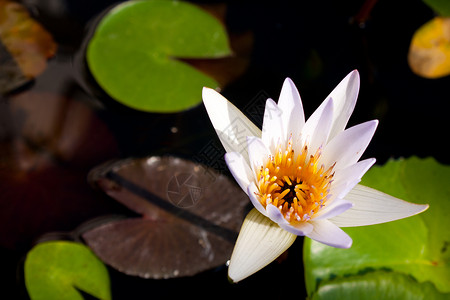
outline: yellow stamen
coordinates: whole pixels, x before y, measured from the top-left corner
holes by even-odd
[[[326,203],[327,199],[331,196],[329,193],[334,174],[334,165],[328,166],[321,164],[320,160],[323,148],[319,148],[313,155],[308,154],[308,147],[305,145],[299,154],[294,153],[293,146],[293,140],[291,134],[284,151],[281,145],[277,145],[274,155],[269,155],[265,164],[260,167],[257,171],[259,194],[260,201],[263,206],[271,204],[279,209],[287,221],[291,222],[301,222],[310,220]]]
[[[291,191],[288,189],[284,190],[279,196],[279,198],[284,198],[284,196],[285,196]]]
[[[288,176],[283,176],[283,179],[290,185],[292,185],[292,183],[289,178]]]

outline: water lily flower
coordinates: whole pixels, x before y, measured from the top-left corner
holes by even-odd
[[[356,103],[359,87],[359,73],[355,70],[345,77],[310,117],[306,122],[300,96],[293,82],[288,78],[284,81],[278,103],[269,98],[266,103],[262,131],[231,103],[213,89],[203,88],[203,101],[213,125],[226,151],[225,160],[236,181],[247,194],[255,208],[245,218],[230,260],[228,276],[235,282],[242,280],[272,262],[292,244],[297,236],[305,236],[333,247],[348,248],[352,245],[352,239],[339,227],[363,226],[391,221],[415,215],[427,209],[428,205],[412,204],[367,187],[358,184],[365,173],[376,161],[372,158],[359,160],[371,140],[379,121],[370,121],[345,129]]]

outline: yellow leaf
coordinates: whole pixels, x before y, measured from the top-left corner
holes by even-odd
[[[32,78],[42,73],[46,66],[46,60],[55,54],[57,46],[52,37],[41,25],[31,18],[25,7],[18,3],[7,0],[0,0],[0,42],[3,44],[19,66],[23,74],[28,78]]]
[[[414,73],[426,78],[437,78],[450,75],[450,18],[436,17],[435,18],[421,26],[414,34],[411,43],[408,56],[408,60],[410,67]]]

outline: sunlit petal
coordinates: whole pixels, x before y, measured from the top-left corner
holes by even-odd
[[[282,228],[298,236],[304,236],[309,233],[313,230],[313,226],[310,223],[306,222],[299,222],[292,224],[286,221],[286,220],[281,213],[280,210],[273,205],[270,204],[266,206],[267,215],[271,220],[275,222]]]
[[[322,161],[325,165],[331,165],[335,163],[335,170],[341,169],[356,163],[364,152],[373,136],[378,123],[377,119],[356,125],[340,133],[327,144],[323,152]]]
[[[426,210],[428,205],[412,204],[369,188],[358,185],[362,177],[376,161],[372,158],[358,162],[374,134],[378,121],[370,121],[345,129],[354,108],[359,89],[359,73],[355,70],[344,78],[306,122],[299,93],[291,80],[286,78],[277,105],[271,98],[266,101],[262,132],[255,129],[253,124],[229,102],[214,91],[205,89],[204,94],[205,105],[222,142],[229,153],[224,157],[235,179],[248,196],[255,209],[250,212],[244,222],[230,262],[229,276],[235,282],[243,279],[267,265],[290,246],[297,236],[305,236],[330,246],[341,248],[351,248],[352,240],[340,227],[370,225],[405,218]]]
[[[314,220],[328,219],[343,213],[344,212],[349,209],[353,206],[353,203],[349,201],[341,199],[337,199],[334,201],[329,205],[327,205],[315,215]]]
[[[312,232],[306,235],[310,238],[314,240],[333,247],[340,248],[350,248],[352,244],[352,240],[344,231],[334,224],[328,220],[324,220],[310,221],[314,227]]]
[[[297,236],[281,228],[275,223],[268,218],[259,213],[256,209],[252,209],[246,217],[243,224],[230,260],[228,275],[233,282],[238,282],[258,271],[270,263],[291,246]]]
[[[333,99],[329,98],[325,102],[324,108],[319,111],[314,112],[312,116],[308,119],[304,126],[301,134],[303,140],[308,146],[309,151],[314,154],[319,147],[324,146],[328,138],[329,133],[331,128],[331,123],[333,115]]]
[[[284,130],[283,135],[288,138],[292,134],[293,138],[297,138],[300,134],[303,127],[305,123],[305,119],[302,102],[301,101],[300,95],[295,85],[290,78],[286,78],[283,84],[282,88],[278,102],[278,106],[281,111],[283,115],[283,125]]]
[[[253,205],[262,215],[266,216],[267,214],[266,210],[262,204],[260,202],[257,196],[257,195],[259,192],[258,188],[256,186],[253,182],[247,187],[246,192],[249,197],[250,200]]]
[[[346,168],[335,171],[334,181],[330,188],[330,192],[333,197],[341,198],[345,196],[355,185],[359,183],[362,177],[376,161],[374,158],[368,158],[370,159],[363,160]]]
[[[344,130],[351,115],[354,109],[356,103],[359,90],[360,86],[360,77],[358,71],[354,70],[347,75],[330,94],[327,98],[330,97],[334,100],[334,112],[331,131],[329,137],[330,141],[334,137],[339,133]]]
[[[257,172],[267,159],[267,158],[270,153],[270,151],[263,142],[260,138],[251,136],[247,137],[247,141],[249,153],[249,156],[250,166],[254,172],[255,175]],[[257,180],[256,176],[254,180]]]
[[[329,220],[341,227],[349,227],[370,225],[393,221],[415,215],[426,210],[429,206],[411,203],[402,200],[365,186],[358,185],[350,191],[345,198],[347,200],[353,203],[354,206],[340,215],[334,217]]]
[[[236,152],[230,152],[225,154],[225,160],[228,167],[230,171],[234,178],[241,188],[241,189],[247,193],[247,188],[250,184],[254,177],[253,173],[248,164],[244,158],[240,153]]]
[[[246,144],[246,136],[261,136],[261,130],[255,125],[241,112],[231,103],[220,94],[214,90],[209,88],[203,88],[202,96],[205,107],[218,136],[227,152],[238,152],[242,154],[246,160],[248,156]]]
[[[275,151],[275,148],[278,143],[285,143],[285,138],[282,121],[282,112],[278,105],[271,99],[267,99],[266,103],[263,122],[262,132],[262,136],[261,138],[264,143],[272,152]]]

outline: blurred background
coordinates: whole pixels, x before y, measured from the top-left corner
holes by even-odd
[[[173,155],[206,164],[229,177],[220,152],[217,157],[200,158],[199,153],[212,142],[220,145],[202,103],[185,110],[168,113],[147,112],[134,109],[114,101],[96,82],[87,65],[85,56],[86,46],[100,17],[117,1],[30,0],[16,1],[22,8],[8,8],[7,0],[0,0],[0,82],[2,89],[0,97],[0,191],[0,255],[2,291],[6,299],[27,299],[23,278],[23,262],[26,254],[42,235],[51,232],[60,239],[68,238],[64,235],[89,219],[106,214],[131,214],[127,210],[90,186],[86,175],[94,167],[110,159],[138,158],[150,155]],[[414,72],[408,61],[413,36],[420,27],[438,15],[423,0],[397,1],[376,0],[326,1],[279,1],[263,2],[209,1],[191,2],[210,12],[222,22],[230,40],[233,59],[211,62],[206,59],[183,59],[189,64],[216,79],[223,95],[261,126],[264,103],[268,97],[277,100],[284,79],[289,76],[299,88],[306,116],[310,115],[332,90],[351,70],[358,69],[361,79],[359,98],[349,126],[371,119],[378,119],[380,123],[376,133],[363,158],[375,157],[380,165],[392,158],[416,156],[432,157],[444,164],[450,164],[446,142],[448,137],[450,76],[427,78]],[[272,296],[276,299],[290,295],[290,291],[269,276],[274,273],[297,277],[300,298],[305,297],[302,266],[302,242],[300,238],[284,257],[240,285],[228,284],[225,265],[193,276],[166,280],[150,280],[126,275],[109,268],[113,299],[143,299],[176,296],[211,298],[218,288],[224,296],[252,292],[256,296]],[[36,36],[43,54],[31,63],[31,70],[28,74],[13,64],[15,53],[8,52],[5,31],[10,15],[24,10],[46,33],[41,33],[32,28],[30,36]]]

